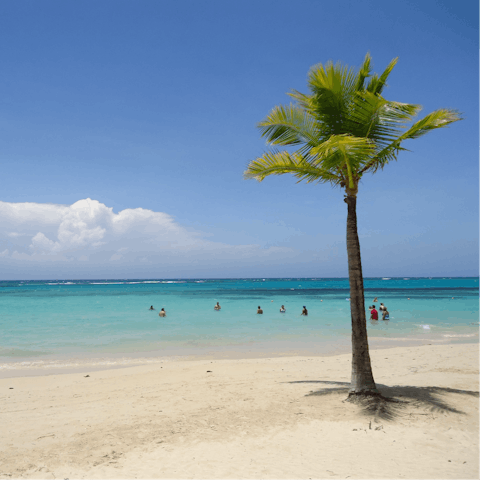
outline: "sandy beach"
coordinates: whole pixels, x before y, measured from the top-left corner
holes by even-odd
[[[371,351],[375,380],[382,393],[399,401],[378,405],[361,405],[344,402],[349,381],[351,356],[302,356],[254,359],[213,359],[165,361],[150,365],[98,371],[0,379],[1,403],[0,478],[353,478],[479,478],[478,374],[478,344],[401,347]]]

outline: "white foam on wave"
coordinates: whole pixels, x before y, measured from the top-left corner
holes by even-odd
[[[129,358],[125,357],[119,358],[103,358],[81,359],[72,359],[44,361],[18,362],[0,364],[0,371],[34,369],[34,370],[47,369],[65,369],[72,368],[95,367],[103,367],[134,366],[138,365],[160,363],[173,361],[185,358],[181,356],[170,356],[172,357],[134,358]]]
[[[154,280],[156,281],[137,281],[117,282],[90,282],[91,285],[109,285],[138,284],[148,284],[169,283],[186,283],[184,282],[165,282]]]
[[[476,333],[472,333],[474,334],[443,334],[443,337],[453,338],[462,337],[474,337],[479,335]]]
[[[388,277],[384,277],[386,278],[382,278],[382,280],[389,280],[392,278]]]

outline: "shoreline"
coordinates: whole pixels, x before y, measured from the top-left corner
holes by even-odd
[[[0,379],[7,378],[56,375],[127,368],[136,366],[153,365],[169,362],[205,360],[235,360],[292,357],[302,356],[327,357],[345,354],[351,354],[351,341],[343,338],[333,343],[318,345],[307,347],[304,342],[294,342],[297,348],[285,348],[284,344],[277,342],[284,347],[279,346],[274,342],[229,346],[219,349],[205,351],[205,348],[201,351],[190,348],[172,349],[170,354],[166,355],[164,351],[117,353],[101,356],[82,355],[78,356],[54,356],[44,360],[26,357],[4,362],[0,360]],[[463,344],[467,345],[479,343],[478,335],[471,337],[462,336],[447,338],[435,338],[415,337],[395,338],[369,337],[369,351],[415,346],[430,345],[454,345]]]
[[[92,372],[88,375],[76,373],[0,379],[1,405],[4,431],[9,433],[0,437],[0,449],[4,454],[0,462],[0,478],[332,478],[478,478],[478,383],[478,344],[447,344],[371,349],[372,367],[377,386],[382,393],[397,400],[373,411],[361,405],[345,402],[350,376],[351,354],[267,358],[182,360]]]

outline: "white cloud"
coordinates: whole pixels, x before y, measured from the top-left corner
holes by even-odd
[[[28,234],[24,233],[13,232],[9,232],[7,235],[11,237],[30,236]]]
[[[49,264],[54,265],[75,264],[84,270],[89,266],[92,273],[109,267],[145,265],[158,266],[159,275],[167,267],[183,266],[184,270],[190,266],[229,265],[246,261],[256,262],[285,260],[296,255],[292,249],[278,247],[262,248],[258,245],[230,245],[204,239],[208,235],[188,230],[179,224],[168,214],[140,208],[126,209],[114,214],[113,209],[95,200],[83,199],[69,206],[50,204],[0,202],[0,262],[12,261],[19,265]]]
[[[47,253],[55,251],[59,247],[59,243],[48,239],[42,232],[38,232],[32,239],[30,246],[30,249],[34,251],[34,252],[38,252]]]

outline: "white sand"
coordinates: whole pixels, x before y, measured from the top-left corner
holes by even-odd
[[[478,344],[391,348],[371,352],[375,379],[381,392],[409,403],[388,403],[384,412],[368,413],[363,406],[343,402],[350,375],[350,355],[327,357],[297,357],[266,359],[177,361],[105,371],[92,371],[89,378],[83,373],[2,379],[0,383],[1,409],[0,478],[365,478],[479,478],[478,373]]]

